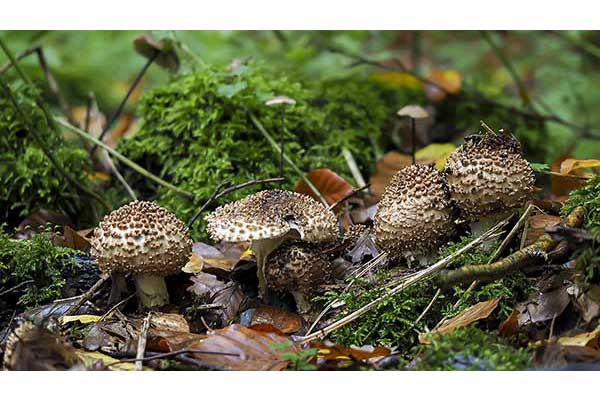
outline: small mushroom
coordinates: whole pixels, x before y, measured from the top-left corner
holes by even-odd
[[[295,242],[284,245],[272,252],[267,261],[264,272],[266,281],[271,289],[282,292],[288,292],[292,294],[295,300],[298,313],[305,315],[309,314],[312,308],[311,301],[320,286],[328,282],[332,275],[332,267],[328,256],[319,245]]]
[[[429,113],[423,108],[417,105],[407,105],[400,109],[396,114],[400,117],[409,117],[411,121],[411,146],[412,164],[416,164],[416,159],[415,155],[416,151],[416,128],[415,119],[423,119],[429,117]]]
[[[490,132],[466,137],[465,143],[455,150],[447,159],[445,170],[451,196],[458,207],[463,218],[471,223],[471,227],[474,235],[478,235],[486,229],[497,220],[504,217],[511,209],[523,206],[533,193],[534,185],[534,175],[533,170],[529,163],[522,157],[520,144],[514,136],[501,131],[496,134],[490,128]]]
[[[138,298],[142,307],[153,308],[169,303],[169,299],[164,276],[177,272],[187,261],[192,251],[192,241],[187,227],[174,215],[153,202],[143,201],[134,201],[114,211],[104,218],[95,230],[91,243],[91,254],[96,260],[101,269],[112,274],[113,282],[112,300],[119,298],[124,281],[124,273],[133,273],[136,284]]]
[[[218,208],[204,219],[208,222],[207,229],[212,239],[219,241],[222,240],[230,242],[252,241],[251,246],[256,257],[258,273],[260,295],[264,298],[267,293],[267,283],[264,276],[264,267],[267,256],[283,242],[290,239],[298,239],[308,242],[320,242],[336,240],[338,232],[337,227],[337,220],[334,214],[320,203],[307,195],[283,190],[273,189],[261,191],[238,201],[227,204]]]
[[[377,245],[387,252],[392,260],[405,256],[409,262],[417,257],[420,262],[427,262],[433,251],[453,234],[455,227],[455,212],[452,206],[448,189],[443,174],[431,165],[417,164],[406,167],[395,174],[383,195],[374,218],[374,228]]]

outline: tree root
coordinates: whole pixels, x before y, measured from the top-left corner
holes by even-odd
[[[551,251],[556,247],[559,241],[554,240],[550,234],[543,234],[532,244],[494,263],[478,265],[467,265],[455,270],[448,270],[440,272],[436,279],[436,283],[441,287],[446,288],[456,285],[475,280],[484,281],[491,281],[504,277],[517,271],[523,267],[529,265],[547,260]],[[585,211],[584,207],[578,206],[563,220],[563,224],[569,227],[578,227],[582,225],[584,218]]]

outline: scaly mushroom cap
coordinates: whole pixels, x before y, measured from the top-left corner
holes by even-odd
[[[431,165],[417,164],[406,167],[395,174],[383,195],[374,218],[374,228],[377,245],[388,252],[393,258],[408,255],[421,255],[426,254],[433,250],[446,240],[454,232],[454,214],[447,186],[443,175]]]
[[[334,214],[317,201],[307,195],[283,190],[273,189],[258,192],[243,199],[221,206],[204,219],[208,222],[207,229],[211,237],[216,241],[221,240],[232,242],[267,239],[280,237],[288,233],[293,229],[299,232],[301,239],[308,242],[331,241],[337,239],[337,220]]]
[[[332,274],[332,268],[328,256],[321,247],[313,245],[296,242],[292,242],[277,249],[269,255],[265,268],[265,277],[268,287],[274,290],[283,291],[298,292],[309,297],[314,295],[316,289],[330,279]]]
[[[143,201],[134,201],[114,211],[104,218],[95,230],[91,243],[91,254],[96,260],[102,270],[108,272],[129,272],[141,274],[149,274],[161,276],[177,272],[187,261],[192,251],[192,242],[187,227],[174,215],[153,202]]]
[[[476,135],[465,138],[465,143],[454,151],[447,160],[445,171],[451,196],[460,210],[463,217],[468,220],[473,220],[520,206],[532,195],[534,183],[534,173],[530,165],[522,156],[519,142],[510,134],[490,134]]]

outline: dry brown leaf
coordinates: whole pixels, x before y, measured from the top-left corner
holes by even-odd
[[[427,77],[431,83],[426,83],[424,86],[424,91],[426,98],[432,102],[440,102],[445,99],[448,94],[455,94],[460,91],[462,84],[462,76],[458,71],[452,70],[443,70],[433,69]]]
[[[301,329],[303,325],[303,319],[298,315],[279,308],[264,305],[257,308],[250,309],[244,312],[240,318],[241,324],[248,327],[254,328],[255,325],[264,324],[270,324],[278,330],[287,334],[294,333]]]
[[[580,160],[569,158],[562,161],[560,165],[560,171],[559,169],[560,174],[566,174],[564,175],[570,174],[575,171],[580,169],[587,168],[595,168],[600,167],[600,160],[593,159],[585,160]]]
[[[363,361],[371,358],[388,356],[392,352],[388,348],[379,346],[377,347],[370,346],[356,347],[355,346],[347,347],[342,345],[326,343],[318,343],[313,346],[319,349],[317,356],[321,359],[327,360],[350,359],[359,361]]]
[[[214,296],[225,288],[227,284],[223,282],[218,280],[214,275],[202,272],[200,272],[190,278],[193,283],[191,286],[187,287],[187,291],[191,292],[198,297],[206,300],[210,301]]]
[[[599,348],[600,330],[600,324],[597,328],[590,332],[582,333],[574,336],[566,337],[560,337],[557,342],[564,346],[574,346],[595,348]]]
[[[562,287],[558,289],[547,293],[538,294],[535,300],[533,300],[519,304],[516,308],[519,312],[519,326],[523,326],[532,323],[545,322],[561,315],[571,301],[566,287]]]
[[[559,196],[567,195],[572,191],[584,185],[588,181],[584,178],[588,176],[579,170],[569,170],[569,166],[575,165],[576,160],[569,155],[564,155],[554,161],[551,166],[551,171],[554,173],[551,177],[551,191],[554,195]],[[561,173],[561,171],[570,171],[570,174]],[[563,163],[567,163],[563,169]]]
[[[530,245],[536,241],[539,237],[545,233],[546,228],[550,227],[561,222],[560,216],[547,215],[547,214],[536,213],[529,216],[527,220],[527,232],[526,236],[525,245],[526,246]]]
[[[188,273],[198,273],[202,271],[213,274],[223,278],[227,277],[232,269],[240,260],[249,258],[246,253],[248,247],[248,243],[224,243],[219,245],[219,248],[201,242],[193,243],[192,254],[189,261],[181,270]]]
[[[307,174],[306,176],[323,196],[328,204],[331,205],[351,193],[354,188],[349,183],[330,169],[315,169]],[[306,194],[318,200],[318,198],[302,179],[296,182],[295,191]]]
[[[284,354],[300,352],[300,346],[293,344],[285,349],[273,349],[279,345],[290,341],[289,338],[278,333],[251,329],[238,324],[234,324],[225,328],[213,331],[206,335],[184,333],[161,339],[161,351],[177,351],[183,349],[192,349],[196,351],[201,351],[205,353],[193,352],[189,356],[211,367],[228,370],[284,370],[289,363],[282,359]]]
[[[519,326],[518,322],[518,318],[520,314],[517,310],[513,310],[511,314],[501,323],[498,330],[501,337],[509,337],[514,335],[518,332]]]
[[[429,333],[423,333],[419,335],[419,341],[424,344],[431,344],[431,335],[437,335],[451,332],[458,328],[467,326],[476,321],[487,318],[496,308],[500,299],[501,298],[495,298],[487,301],[480,302],[466,309],[456,316],[447,320],[439,327],[433,330]]]

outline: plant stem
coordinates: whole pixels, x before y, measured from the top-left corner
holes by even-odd
[[[411,143],[411,147],[412,165],[416,164],[416,159],[415,155],[416,151],[416,135],[415,131],[416,131],[415,123],[415,119],[411,117],[411,126],[412,136]]]
[[[153,181],[172,190],[177,193],[184,195],[192,199],[194,195],[190,192],[179,188],[163,180],[124,156],[96,138],[84,131],[57,117],[54,117],[55,121],[59,124],[91,142],[104,149],[111,155],[131,168],[140,174]]]
[[[318,189],[314,185],[305,175],[295,163],[284,153],[280,147],[275,141],[256,117],[253,113],[246,109],[251,120],[261,133],[267,140],[276,151],[282,155],[284,159],[296,172],[306,184],[313,192],[319,199],[324,206],[329,207],[325,199]]]

